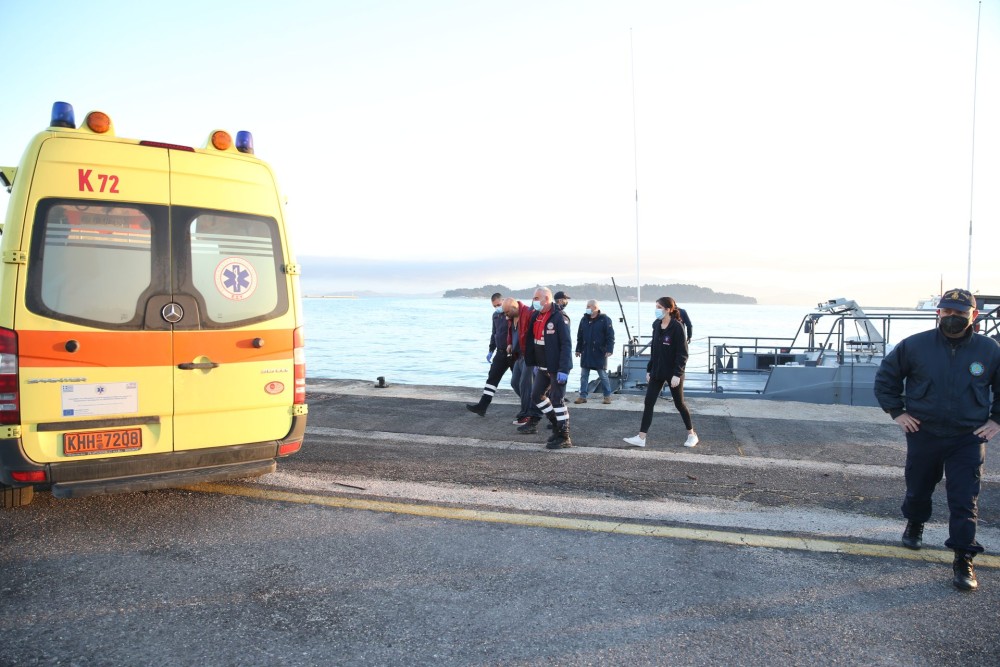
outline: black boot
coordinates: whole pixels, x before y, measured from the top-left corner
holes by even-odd
[[[548,419],[549,422],[548,427],[552,432],[545,442],[547,446],[560,438],[558,422],[553,413],[550,412]]]
[[[978,584],[973,565],[974,553],[956,551],[953,566],[954,575],[953,582],[956,588],[967,591],[972,591],[978,589]]]
[[[478,404],[466,404],[466,408],[471,412],[475,413],[481,417],[485,417],[486,411],[491,402],[492,398],[484,394]]]
[[[907,524],[901,539],[903,546],[915,550],[919,550],[922,545],[922,535],[925,524],[910,520]]]
[[[547,442],[546,448],[551,449],[569,448],[573,446],[570,437],[568,422],[563,422],[562,425],[554,430],[554,439]]]
[[[520,426],[516,429],[518,433],[525,434],[533,434],[537,432],[537,425],[540,420],[538,417],[530,417],[528,422]]]

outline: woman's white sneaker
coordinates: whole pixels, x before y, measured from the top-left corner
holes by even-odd
[[[685,447],[694,447],[698,444],[699,440],[698,436],[692,433],[688,435],[683,445]]]
[[[646,443],[645,439],[640,437],[638,435],[628,438],[623,438],[624,442],[634,446],[641,447],[645,447]]]

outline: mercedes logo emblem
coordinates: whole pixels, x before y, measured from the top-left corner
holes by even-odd
[[[176,303],[169,303],[163,307],[161,312],[163,319],[170,323],[176,323],[182,319],[184,312],[181,306]]]

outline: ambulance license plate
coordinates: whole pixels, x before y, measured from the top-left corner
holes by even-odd
[[[138,428],[132,429],[65,433],[63,445],[64,455],[73,456],[109,452],[132,451],[141,449],[142,443],[142,431]]]

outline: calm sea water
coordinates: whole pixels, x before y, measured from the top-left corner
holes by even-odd
[[[359,379],[374,381],[380,375],[393,384],[424,384],[482,388],[489,368],[485,358],[488,351],[492,309],[488,300],[429,298],[359,298],[355,299],[305,299],[307,375],[312,378]],[[708,336],[748,336],[792,338],[804,317],[816,305],[788,306],[682,304],[693,320],[694,332],[688,370],[705,371],[708,367]],[[630,334],[648,336],[653,319],[654,305],[643,303],[639,312],[635,303],[624,304]],[[617,352],[609,361],[609,368],[614,369],[621,363],[621,345],[628,340],[617,303],[602,304],[602,310],[612,318],[615,327]],[[575,341],[576,330],[585,307],[585,298],[571,300],[567,311],[572,320],[571,330]],[[507,386],[508,374],[500,386]],[[636,321],[641,311],[642,322]]]

